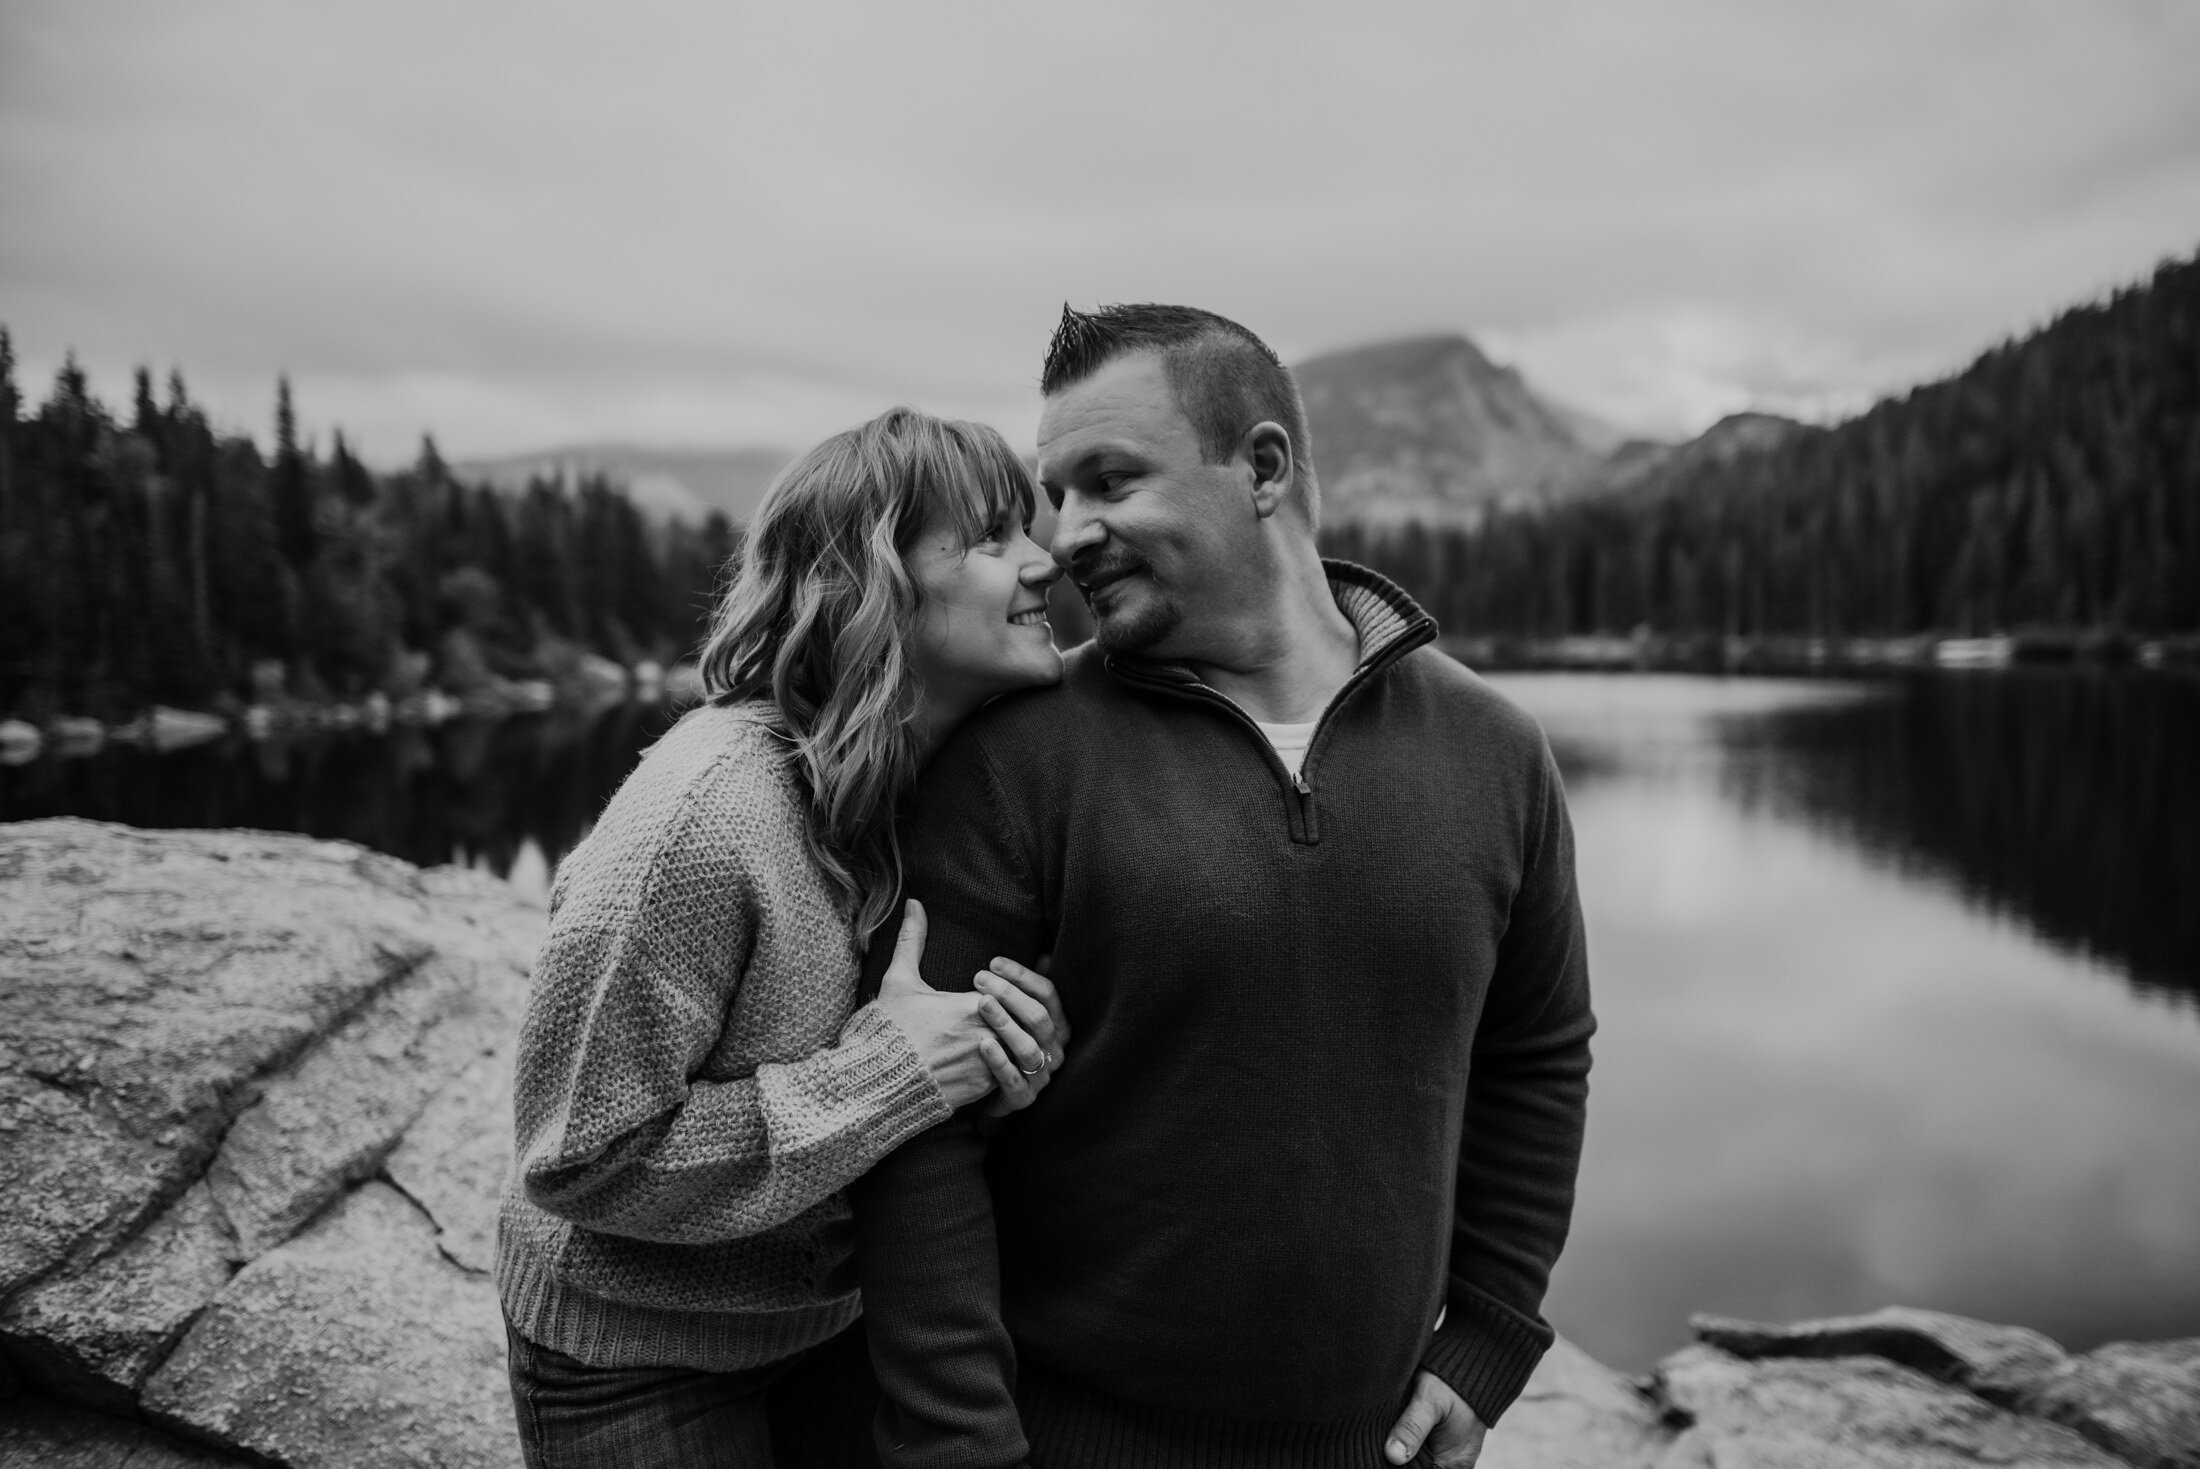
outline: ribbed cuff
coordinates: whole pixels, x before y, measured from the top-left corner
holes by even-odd
[[[1519,1395],[1555,1335],[1550,1326],[1487,1299],[1455,1293],[1450,1298],[1444,1325],[1437,1330],[1422,1357],[1422,1367],[1441,1379],[1463,1398],[1486,1426],[1492,1426]]]
[[[903,1143],[952,1116],[953,1111],[905,1032],[875,1003],[856,1008],[842,1028],[837,1046],[829,1053],[849,1096],[860,1099],[869,1119],[864,1131],[863,1148],[873,1162],[895,1152]]]

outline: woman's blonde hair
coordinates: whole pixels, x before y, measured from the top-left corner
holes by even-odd
[[[1034,506],[1031,474],[997,431],[899,407],[823,441],[778,474],[761,501],[713,615],[700,663],[706,696],[715,705],[766,700],[808,798],[810,854],[844,896],[860,937],[868,934],[892,909],[901,878],[894,808],[917,774],[921,756],[913,720],[919,700],[910,648],[922,600],[904,559],[928,525],[949,527],[969,546],[1003,521],[1028,525]]]

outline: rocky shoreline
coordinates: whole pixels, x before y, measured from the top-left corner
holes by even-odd
[[[145,832],[71,819],[0,826],[0,1258],[0,1464],[34,1466],[516,1466],[490,1266],[496,1192],[507,1163],[511,1044],[543,915],[501,882],[453,868],[422,870],[347,844],[248,832]],[[1540,1466],[1953,1466],[1992,1464],[2200,1469],[2200,1340],[2112,1345],[2074,1356],[2034,1332],[1895,1308],[1859,1318],[1778,1326],[1699,1318],[1695,1343],[1633,1380],[1561,1341],[1487,1445],[1488,1469]]]
[[[0,716],[0,765],[22,765],[41,758],[81,759],[118,744],[165,754],[228,739],[285,740],[356,731],[382,735],[394,729],[437,727],[456,719],[495,721],[522,714],[539,714],[561,706],[594,709],[625,701],[691,703],[702,696],[698,665],[684,662],[668,669],[648,660],[631,667],[588,654],[572,661],[561,680],[482,678],[459,692],[428,685],[396,698],[377,691],[355,701],[315,702],[286,696],[272,675],[261,697],[217,710],[149,706],[124,721],[108,722],[80,715],[55,715],[40,722]]]

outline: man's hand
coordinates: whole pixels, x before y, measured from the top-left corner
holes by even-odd
[[[1394,1464],[1405,1465],[1426,1443],[1437,1469],[1470,1469],[1477,1463],[1487,1429],[1464,1400],[1436,1375],[1425,1371],[1417,1373],[1411,1398],[1385,1444],[1385,1456]]]

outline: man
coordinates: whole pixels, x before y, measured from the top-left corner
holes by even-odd
[[[929,911],[928,978],[962,986],[997,954],[1029,962],[1047,952],[1076,1045],[1044,1099],[989,1139],[957,1119],[910,1143],[863,1184],[856,1211],[873,1357],[887,1398],[880,1447],[891,1466],[1367,1466],[1413,1458],[1466,1466],[1552,1339],[1537,1311],[1571,1213],[1593,1029],[1569,827],[1557,771],[1533,721],[1430,646],[1435,626],[1402,592],[1377,575],[1317,555],[1318,496],[1302,406],[1288,372],[1251,331],[1202,310],[1150,305],[1065,313],[1044,368],[1039,475],[1060,516],[1051,550],[1088,599],[1097,639],[1070,654],[1060,690],[1002,699],[968,723],[922,780],[903,835],[909,890]]]

